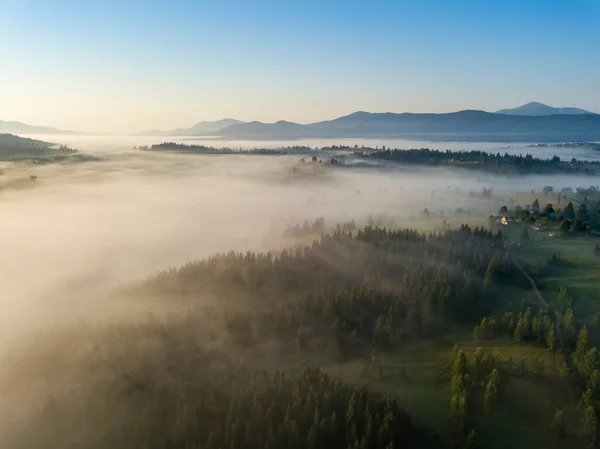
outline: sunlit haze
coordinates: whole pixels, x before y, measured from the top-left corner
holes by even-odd
[[[564,1],[449,1],[403,2],[379,0],[369,2],[309,1],[294,3],[274,1],[104,1],[100,2],[68,1],[0,0],[0,58],[0,119],[88,132],[124,133],[192,126],[195,122],[229,117],[245,121],[269,121],[286,120],[304,123],[333,118],[359,110],[375,112],[442,112],[469,109],[497,110],[536,100],[555,106],[573,106],[600,112],[600,59],[598,55],[600,3],[594,0]]]
[[[0,449],[600,449],[600,0],[462,0],[284,1],[0,0]]]

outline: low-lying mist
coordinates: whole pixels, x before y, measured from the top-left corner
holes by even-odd
[[[460,208],[474,215],[487,215],[497,210],[501,203],[517,191],[540,190],[543,185],[578,185],[582,180],[557,177],[551,180],[534,176],[509,179],[467,171],[412,167],[391,171],[348,169],[332,169],[320,176],[292,176],[289,171],[299,157],[277,156],[198,156],[131,152],[108,156],[105,161],[76,164],[8,167],[3,178],[39,177],[34,185],[0,191],[3,218],[0,222],[0,268],[4,276],[4,299],[1,329],[4,334],[10,329],[18,333],[32,325],[52,323],[56,319],[93,318],[113,312],[107,305],[86,299],[115,286],[141,279],[159,270],[225,251],[276,250],[296,242],[283,238],[284,227],[324,217],[331,230],[336,224],[352,220],[365,224],[370,215],[392,217],[396,226],[418,227],[424,209],[428,208],[432,222],[455,216],[455,209]],[[468,197],[469,192],[480,193],[484,187],[494,189],[493,198]],[[125,307],[121,304],[116,307],[120,313]]]
[[[221,252],[274,251],[300,243],[309,243],[314,236],[297,240],[284,233],[286,227],[323,217],[327,230],[333,230],[336,224],[355,220],[359,226],[378,220],[386,226],[435,230],[444,219],[464,220],[493,213],[512,195],[551,184],[556,188],[583,184],[581,178],[521,176],[508,179],[471,171],[413,167],[388,170],[330,167],[316,174],[291,172],[299,156],[204,156],[106,150],[104,161],[36,166],[13,165],[4,167],[1,179],[24,179],[33,174],[38,179],[24,187],[20,186],[0,189],[0,271],[3,275],[2,313],[0,317],[1,354],[7,358],[0,372],[0,394],[18,385],[0,411],[5,421],[12,414],[14,403],[24,397],[21,411],[35,409],[37,393],[55,397],[81,393],[86,388],[72,382],[81,378],[101,389],[105,378],[94,379],[96,356],[102,352],[101,342],[110,348],[117,347],[125,325],[130,327],[122,343],[123,354],[105,354],[98,358],[122,377],[142,368],[153,351],[158,351],[153,370],[168,371],[161,363],[174,359],[173,348],[191,348],[196,353],[219,346],[219,335],[203,331],[197,316],[188,316],[187,333],[168,338],[189,312],[187,304],[154,295],[129,297],[119,287],[142,281],[155,273]],[[83,402],[68,412],[76,415],[89,404]],[[167,323],[153,328],[152,320],[165,318]],[[493,188],[492,198],[479,195],[485,189]],[[178,325],[168,326],[170,314]],[[220,301],[207,295],[204,301]],[[137,355],[132,361],[124,353]]]

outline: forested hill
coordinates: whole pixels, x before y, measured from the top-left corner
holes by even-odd
[[[0,134],[0,161],[6,161],[42,164],[46,163],[61,162],[81,162],[99,160],[99,158],[81,153],[76,150],[63,145],[58,146],[52,143],[42,141],[8,134]]]
[[[11,156],[15,157],[22,156],[38,155],[51,151],[50,149],[51,143],[17,136],[10,134],[0,134],[0,154],[3,158]]]
[[[368,227],[351,234],[337,230],[310,245],[284,251],[275,256],[267,253],[223,254],[160,273],[148,281],[128,289],[128,293],[147,299],[151,296],[185,304],[187,313],[164,321],[150,316],[146,322],[101,331],[85,326],[80,336],[68,334],[60,347],[65,353],[49,367],[43,381],[56,378],[69,388],[64,396],[49,396],[31,426],[5,436],[11,448],[43,447],[48,440],[56,447],[236,448],[303,449],[449,448],[445,441],[426,428],[429,422],[415,422],[400,402],[366,389],[341,383],[315,367],[291,373],[262,371],[260,362],[281,367],[315,363],[336,365],[371,354],[374,377],[382,374],[374,349],[383,352],[418,340],[434,339],[461,324],[473,325],[497,306],[497,284],[518,282],[509,257],[505,256],[501,235],[463,226],[459,230],[427,235],[411,230],[390,230]],[[469,424],[465,417],[456,422],[455,447],[463,447]],[[62,428],[84,429],[80,432],[55,432]],[[15,377],[14,388],[27,388]]]
[[[283,251],[277,258],[267,254],[242,254],[230,253],[188,264],[179,269],[163,272],[139,287],[144,295],[149,292],[170,297],[195,298],[211,292],[221,298],[220,306],[229,309],[220,328],[228,329],[230,339],[244,346],[256,344],[272,338],[277,338],[293,348],[300,331],[306,346],[329,347],[337,357],[345,357],[364,345],[385,348],[398,344],[404,340],[432,335],[454,325],[474,322],[494,308],[496,298],[492,283],[505,279],[511,280],[512,270],[509,259],[504,257],[502,238],[487,231],[464,226],[458,231],[427,235],[410,230],[395,231],[368,227],[353,234],[337,231],[310,246]]]
[[[0,159],[5,160],[13,160],[28,159],[54,155],[60,152],[65,152],[69,150],[65,147],[61,147],[57,149],[51,148],[54,144],[38,140],[20,137],[10,134],[0,134]]]

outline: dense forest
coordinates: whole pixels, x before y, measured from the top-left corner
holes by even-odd
[[[291,350],[296,344],[307,349],[328,349],[340,359],[366,345],[384,349],[406,341],[436,335],[457,324],[471,323],[495,308],[496,296],[491,284],[501,281],[515,282],[518,278],[504,252],[501,235],[477,228],[473,230],[465,225],[460,230],[425,235],[413,230],[390,230],[368,227],[353,234],[337,230],[331,235],[325,235],[311,246],[300,246],[276,256],[269,254],[223,254],[159,274],[139,288],[165,296],[193,298],[209,293],[217,295],[226,311],[221,319],[231,338],[241,345],[252,345],[274,338],[287,343]],[[212,322],[221,328],[219,319]]]
[[[57,442],[56,447],[249,448],[361,448],[440,447],[449,444],[427,428],[427,422],[415,422],[396,400],[339,382],[310,364],[338,364],[367,355],[376,376],[380,371],[376,351],[385,352],[420,340],[436,339],[458,326],[478,324],[483,316],[493,313],[498,303],[497,284],[523,282],[504,249],[502,234],[464,225],[459,230],[427,234],[408,229],[401,230],[367,227],[351,233],[339,229],[309,244],[277,253],[226,253],[160,273],[145,282],[125,288],[128,298],[154,296],[185,305],[187,313],[166,320],[150,317],[143,323],[94,329],[82,328],[77,336],[58,337],[59,343],[51,365],[46,354],[23,368],[36,373],[42,363],[46,372],[40,383],[48,396],[32,422],[37,432],[14,431],[5,438],[13,448],[37,447],[45,441]],[[459,448],[475,438],[465,421],[454,439]],[[9,380],[15,392],[37,387],[30,379],[24,386],[18,376]],[[64,391],[62,396],[48,387],[50,379],[59,379]],[[275,364],[279,371],[261,368]],[[60,431],[67,427],[79,430],[70,432]],[[69,382],[69,375],[80,381]]]

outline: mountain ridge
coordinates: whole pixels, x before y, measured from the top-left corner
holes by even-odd
[[[558,115],[572,115],[595,114],[595,113],[579,108],[569,107],[554,107],[538,102],[530,102],[523,105],[510,109],[503,109],[496,111],[497,114],[514,115],[535,116]]]
[[[230,118],[226,118],[214,121],[202,121],[195,124],[188,128],[178,128],[171,130],[153,130],[140,133],[137,135],[154,136],[171,136],[194,135],[201,135],[203,134],[217,132],[229,126],[244,123],[242,121]]]
[[[74,134],[80,135],[85,133],[69,130],[64,130],[52,127],[46,126],[31,125],[16,121],[4,121],[0,120],[0,133],[9,134],[23,134],[27,135],[36,134]]]
[[[252,139],[257,140],[311,138],[328,138],[393,137],[420,140],[455,140],[528,141],[557,141],[600,140],[600,114],[572,114],[536,116],[501,114],[477,110],[463,110],[458,112],[444,113],[371,113],[359,111],[335,119],[307,124],[280,121],[275,123],[251,122],[232,125],[218,132],[222,139]]]
[[[170,130],[153,130],[135,134],[141,136],[187,136],[218,137],[222,139],[249,139],[258,140],[316,138],[327,138],[394,137],[418,140],[472,140],[545,141],[600,140],[600,115],[577,108],[556,108],[537,102],[531,102],[513,109],[505,109],[495,112],[469,109],[444,113],[417,113],[369,112],[361,110],[336,118],[305,124],[282,120],[270,123],[256,121],[244,122],[230,118],[213,121],[201,121],[190,127]],[[14,121],[0,121],[0,132],[22,135],[63,134],[85,134],[74,131],[57,129],[52,127],[31,125]]]

